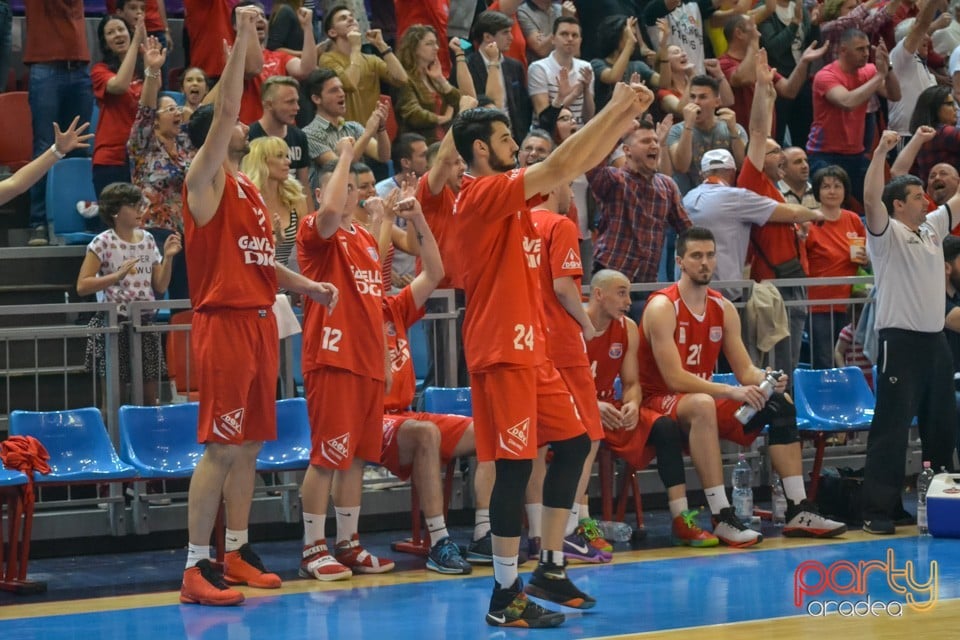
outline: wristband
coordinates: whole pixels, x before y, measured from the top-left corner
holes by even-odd
[[[146,69],[144,72],[145,77],[155,79],[159,79],[161,74],[159,70],[155,70],[151,71],[150,69]]]
[[[391,53],[393,53],[393,48],[388,46],[387,48],[380,52],[379,56],[383,57]]]
[[[58,160],[65,158],[66,154],[59,151],[55,143],[51,145],[50,150]]]

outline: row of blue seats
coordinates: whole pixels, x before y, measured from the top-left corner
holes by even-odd
[[[34,474],[38,484],[89,483],[143,479],[169,479],[190,477],[205,448],[195,440],[199,406],[196,402],[151,407],[123,406],[119,413],[120,451],[118,455],[110,440],[99,410],[95,408],[45,412],[15,411],[10,414],[10,434],[36,437],[50,453],[51,474]],[[309,464],[311,438],[306,402],[302,397],[276,401],[278,438],[265,443],[257,458],[257,470],[264,472],[276,472],[306,469]],[[424,393],[427,411],[470,415],[469,390],[430,388]],[[4,470],[0,477],[0,484],[24,484],[27,478],[18,472]]]

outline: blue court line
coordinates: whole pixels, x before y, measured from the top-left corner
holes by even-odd
[[[491,578],[453,579],[363,588],[364,577],[353,578],[354,588],[250,598],[243,606],[223,609],[181,605],[8,620],[1,623],[6,636],[21,640],[63,638],[160,638],[185,637],[194,640],[232,640],[380,638],[394,640],[466,639],[511,637],[584,638],[758,620],[806,614],[805,610],[794,606],[794,573],[803,561],[817,561],[827,568],[838,562],[887,561],[888,548],[893,550],[896,568],[903,569],[907,559],[914,563],[916,579],[926,582],[931,560],[938,562],[940,600],[960,598],[960,542],[925,538],[893,538],[850,543],[769,550],[763,553],[731,550],[715,555],[587,567],[570,571],[571,578],[600,602],[589,612],[570,611],[565,625],[555,630],[501,630],[486,626],[483,620],[492,584]],[[868,574],[865,584],[871,600],[905,602],[904,595],[893,592],[881,571]],[[840,596],[827,592],[818,598],[857,600],[860,596]],[[837,573],[839,584],[849,584],[850,573]],[[808,572],[808,580],[812,585],[816,576]]]

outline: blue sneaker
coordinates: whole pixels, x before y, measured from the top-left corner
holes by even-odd
[[[465,575],[472,573],[472,567],[461,555],[459,546],[452,541],[450,537],[445,537],[434,545],[430,550],[426,564],[427,569],[443,574],[456,574]]]

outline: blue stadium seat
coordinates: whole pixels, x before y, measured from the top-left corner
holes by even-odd
[[[7,469],[0,466],[0,487],[22,486],[28,482],[28,478],[23,472]]]
[[[273,441],[265,441],[257,459],[257,470],[267,472],[276,472],[306,469],[310,464],[311,436],[306,401],[303,397],[276,401],[277,421],[277,439]]]
[[[185,105],[185,96],[182,92],[178,91],[161,91],[159,95],[160,97],[165,96],[172,98],[176,103],[177,105],[181,107]]]
[[[725,384],[735,386],[739,386],[739,383],[733,373],[714,373],[711,378],[711,381],[720,384]]]
[[[869,430],[874,412],[875,398],[860,367],[851,366],[840,368],[816,370],[796,369],[794,373],[794,398],[802,437],[812,440],[817,447],[811,477],[810,500],[815,499],[817,492],[827,437],[839,433],[865,431]],[[800,425],[801,418],[805,420],[806,424]]]
[[[424,391],[424,411],[430,413],[472,416],[472,399],[470,389],[466,387],[447,388],[443,387],[427,387]]]
[[[425,376],[430,367],[430,355],[422,320],[415,322],[408,330],[407,334],[409,342],[409,346],[413,360],[413,365],[416,378],[416,391],[422,390]]]
[[[40,483],[75,483],[112,481],[136,478],[136,470],[121,460],[114,449],[98,408],[91,408],[45,412],[25,411],[14,411],[10,414],[9,429],[11,435],[33,436],[41,442],[50,454],[51,474],[35,474],[35,482]]]
[[[77,212],[76,205],[78,201],[96,201],[96,196],[92,180],[92,160],[88,158],[67,158],[56,163],[48,172],[46,187],[46,207],[48,219],[52,224],[55,235],[65,244],[87,244],[94,238],[94,234],[85,231],[85,219]]]
[[[121,407],[119,412],[120,454],[123,459],[137,469],[140,477],[147,479],[189,478],[204,451],[204,445],[197,443],[198,402],[147,407],[129,405]]]

